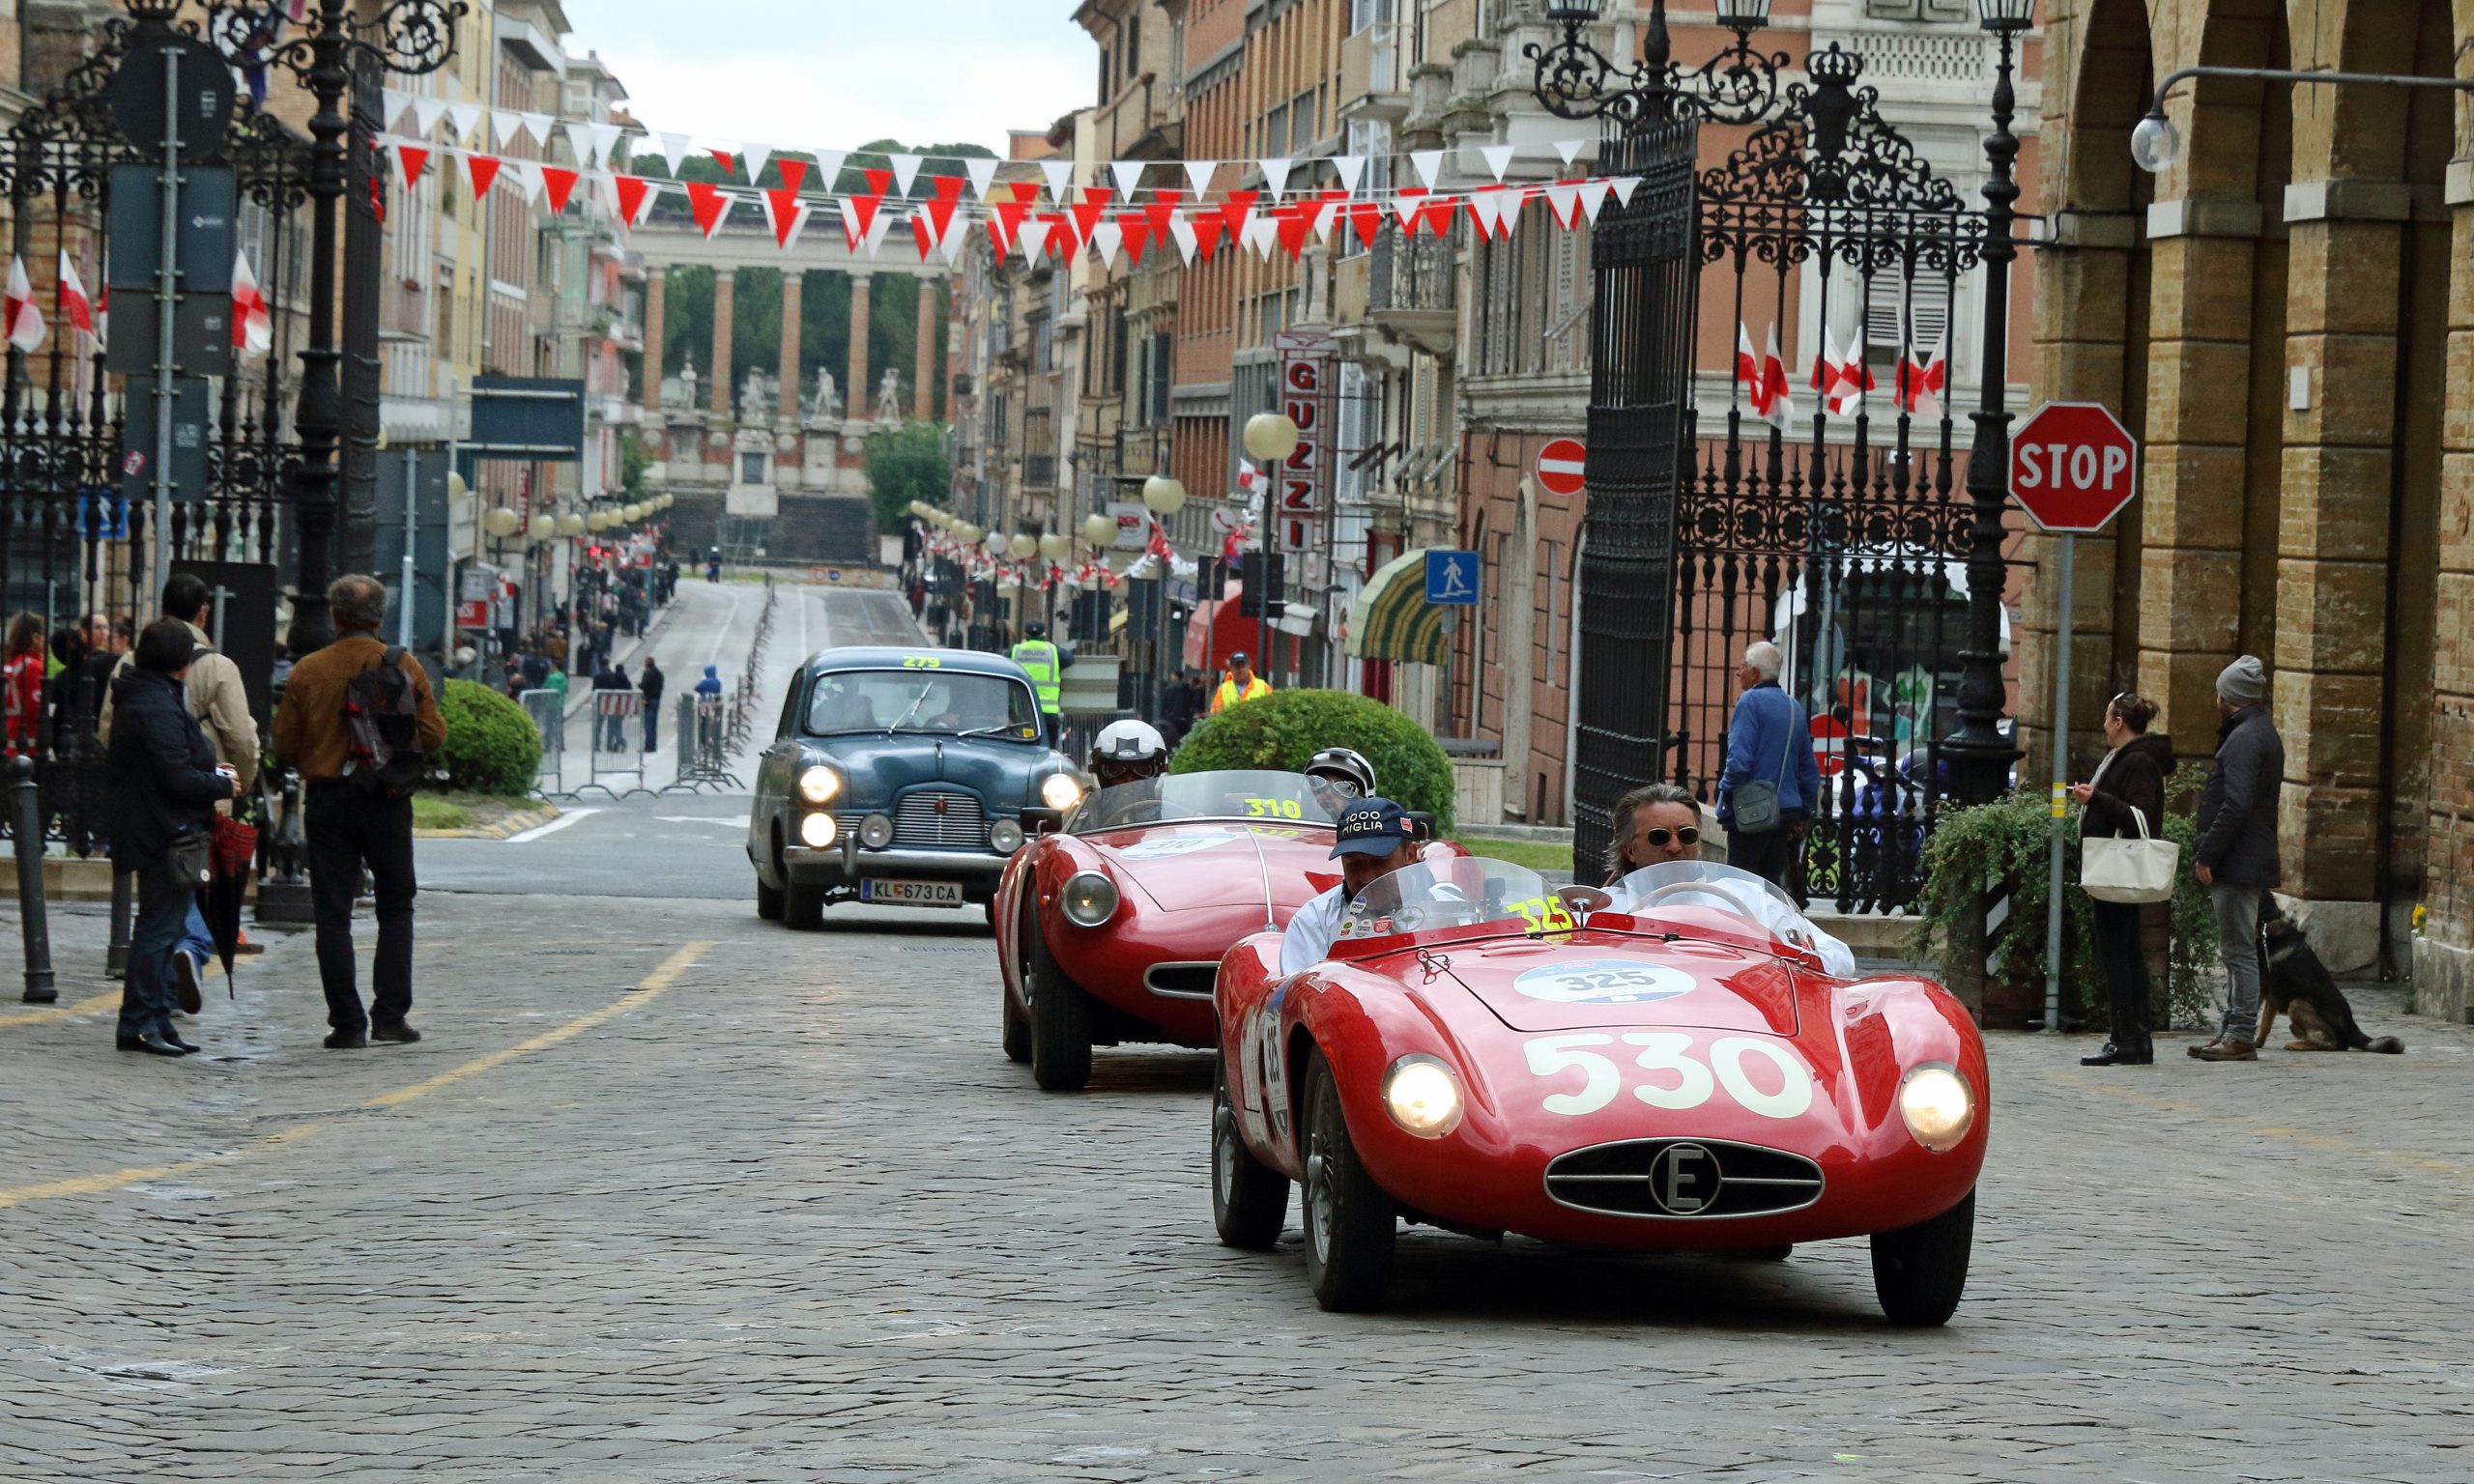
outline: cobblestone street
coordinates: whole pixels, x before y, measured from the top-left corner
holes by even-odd
[[[2474,1032],[2402,1017],[2389,994],[2357,994],[2366,1020],[2407,1037],[2406,1057],[2265,1054],[2258,1066],[2200,1067],[2172,1045],[2154,1070],[2082,1071],[2077,1042],[1995,1038],[1997,1118],[1970,1296],[1947,1330],[1896,1331],[1880,1321],[1861,1242],[1803,1248],[1788,1263],[1604,1259],[1420,1232],[1406,1238],[1389,1313],[1327,1317],[1307,1293],[1295,1228],[1270,1257],[1215,1244],[1206,1191],[1207,1062],[1188,1054],[1105,1052],[1087,1097],[1045,1097],[997,1053],[994,953],[976,917],[835,913],[824,934],[789,934],[734,899],[423,897],[418,1046],[326,1053],[306,937],[278,939],[191,1030],[208,1054],[169,1066],[113,1052],[96,908],[61,912],[62,1011],[0,1008],[0,1113],[13,1130],[0,1224],[14,1260],[0,1288],[0,1473],[14,1479],[618,1480],[1438,1477],[2463,1480],[2467,1475],[2469,1299],[2460,1280],[2474,1182],[2462,1143]],[[594,852],[636,817],[621,809],[530,847]],[[744,878],[734,844],[694,858],[715,891]]]

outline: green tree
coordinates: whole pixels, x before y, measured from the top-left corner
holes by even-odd
[[[913,422],[874,432],[866,442],[866,469],[871,487],[872,506],[879,531],[890,533],[900,530],[909,503],[916,500],[942,505],[951,488],[952,471],[944,450],[944,424]]]

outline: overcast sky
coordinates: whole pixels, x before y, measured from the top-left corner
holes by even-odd
[[[1098,63],[1090,39],[1072,21],[1073,0],[569,0],[570,52],[598,51],[632,97],[628,108],[650,128],[787,149],[847,148],[888,135],[915,144],[976,141],[1002,154],[1007,128],[1045,128],[1090,93]]]

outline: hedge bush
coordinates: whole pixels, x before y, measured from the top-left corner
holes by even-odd
[[[1301,688],[1236,704],[1199,723],[1172,756],[1173,773],[1241,769],[1302,770],[1318,750],[1345,746],[1363,754],[1373,766],[1381,793],[1410,810],[1433,813],[1440,833],[1453,829],[1453,780],[1448,757],[1435,740],[1408,717],[1376,700],[1345,692]]]
[[[496,691],[475,682],[448,678],[440,692],[439,703],[447,727],[447,737],[434,762],[444,773],[444,786],[451,790],[520,798],[533,787],[541,752],[538,728],[521,705]]]

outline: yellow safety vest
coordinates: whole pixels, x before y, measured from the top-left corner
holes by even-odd
[[[1269,696],[1273,688],[1258,675],[1241,692],[1232,677],[1223,679],[1210,709],[1216,714],[1234,704]]]
[[[1026,641],[1016,645],[1010,657],[1026,671],[1034,685],[1040,708],[1045,715],[1055,716],[1060,713],[1061,688],[1061,668],[1057,646],[1044,641]]]

